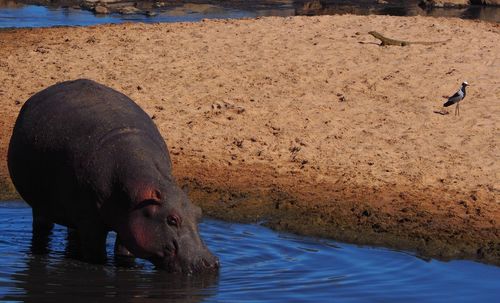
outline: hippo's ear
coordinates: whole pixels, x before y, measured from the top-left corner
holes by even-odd
[[[189,184],[183,184],[181,188],[183,192],[187,195],[189,195],[190,191],[190,189]]]

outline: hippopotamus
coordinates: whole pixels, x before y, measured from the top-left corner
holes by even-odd
[[[33,239],[47,237],[54,224],[66,226],[77,233],[81,259],[88,262],[97,263],[106,262],[106,240],[108,232],[116,231],[115,255],[138,257],[151,261],[156,267],[173,272],[192,273],[203,271],[217,271],[220,262],[208,249],[200,237],[197,224],[202,214],[201,209],[190,201],[186,194],[177,184],[172,174],[172,166],[167,146],[151,118],[129,97],[111,88],[87,79],[79,79],[59,83],[38,92],[25,102],[16,120],[8,151],[8,167],[14,185],[21,196],[32,207],[33,223]]]

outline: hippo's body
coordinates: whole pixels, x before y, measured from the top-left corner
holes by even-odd
[[[32,96],[24,105],[16,121],[8,153],[9,170],[14,184],[21,195],[33,208],[33,239],[49,234],[54,222],[76,230],[80,240],[82,256],[86,261],[99,262],[106,258],[105,242],[108,231],[116,230],[118,242],[114,251],[129,253],[150,260],[159,267],[172,271],[190,272],[206,268],[213,269],[218,268],[218,261],[208,250],[199,237],[197,223],[201,215],[201,210],[190,202],[185,194],[176,184],[171,173],[171,164],[167,147],[158,130],[148,115],[128,97],[110,88],[89,80],[82,79],[56,84]]]

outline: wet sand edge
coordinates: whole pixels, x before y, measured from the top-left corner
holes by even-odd
[[[380,189],[380,193],[367,195],[373,189],[353,187],[346,193],[335,194],[335,184],[305,184],[297,191],[289,181],[271,173],[272,168],[268,167],[249,168],[245,167],[227,169],[219,167],[193,166],[188,163],[177,164],[175,172],[179,185],[185,189],[193,202],[203,208],[205,216],[223,220],[244,223],[260,223],[277,231],[289,232],[306,236],[321,237],[354,244],[376,246],[409,251],[424,259],[435,258],[440,260],[467,259],[491,264],[500,265],[500,248],[495,240],[497,236],[494,228],[478,229],[472,222],[481,218],[463,220],[458,213],[437,214],[421,208],[417,204],[437,202],[438,197],[446,197],[443,202],[457,204],[466,209],[470,203],[443,191],[427,192],[420,195],[401,195],[405,188]],[[392,196],[397,196],[410,206],[399,210],[374,207],[372,201],[388,200]],[[9,180],[0,180],[0,200],[16,200],[21,198]],[[351,199],[340,200],[342,196],[351,196]],[[303,188],[311,185],[310,191]],[[413,190],[406,190],[407,194]]]
[[[302,235],[328,238],[349,243],[388,247],[394,249],[411,251],[423,258],[434,258],[442,260],[465,259],[500,265],[500,249],[496,227],[481,227],[480,221],[493,221],[488,215],[480,212],[477,204],[468,195],[451,193],[443,189],[420,191],[411,188],[397,187],[373,188],[352,184],[339,188],[338,184],[308,182],[309,176],[298,176],[295,180],[275,174],[272,167],[217,167],[213,164],[199,166],[183,162],[176,165],[176,174],[181,185],[188,190],[190,199],[202,207],[205,215],[222,220],[250,223],[260,222],[275,230],[295,233]],[[438,204],[448,205],[447,211],[440,211],[430,206]],[[486,210],[489,203],[480,203]]]

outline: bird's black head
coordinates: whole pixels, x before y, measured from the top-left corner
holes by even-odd
[[[462,84],[463,87],[469,86],[468,82],[466,81],[465,80]]]

